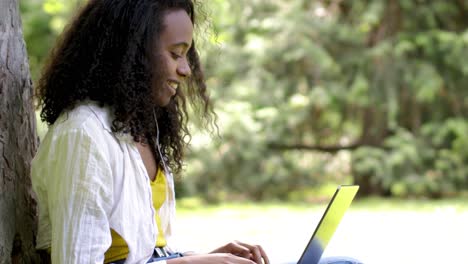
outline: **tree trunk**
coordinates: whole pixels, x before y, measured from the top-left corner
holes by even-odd
[[[9,263],[40,263],[34,248],[36,225],[36,205],[31,188],[30,171],[31,160],[37,148],[38,143],[32,95],[33,93],[25,44],[23,39],[21,22],[19,13],[18,2],[14,0],[0,0],[0,264]]]

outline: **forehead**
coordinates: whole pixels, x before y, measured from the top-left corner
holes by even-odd
[[[191,20],[187,13],[183,10],[178,10],[171,10],[166,13],[163,19],[164,26],[161,38],[164,43],[169,45],[183,42],[191,45],[193,33],[193,25]]]

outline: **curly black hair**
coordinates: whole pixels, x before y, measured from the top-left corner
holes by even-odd
[[[183,87],[178,89],[176,95],[166,107],[159,107],[154,105],[152,81],[164,75],[164,66],[153,53],[164,27],[163,20],[165,12],[172,10],[185,10],[195,26],[196,11],[202,6],[194,0],[90,0],[81,10],[67,27],[52,52],[37,86],[38,108],[42,108],[41,119],[49,125],[53,124],[62,113],[71,109],[84,100],[94,100],[102,106],[110,106],[113,112],[112,131],[130,133],[136,142],[149,143],[157,160],[161,164],[161,158],[154,148],[156,130],[153,117],[153,112],[157,113],[160,132],[159,140],[162,152],[171,168],[179,173],[183,165],[184,150],[189,142],[190,134],[187,128],[188,116],[187,101],[206,124],[214,124],[216,119],[209,96],[194,39],[187,55],[192,74],[187,79]]]

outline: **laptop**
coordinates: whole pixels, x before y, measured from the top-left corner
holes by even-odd
[[[318,264],[325,250],[346,211],[349,207],[360,187],[356,185],[340,185],[337,189],[327,207],[310,240],[297,264]]]

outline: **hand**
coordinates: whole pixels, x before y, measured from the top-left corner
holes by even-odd
[[[248,264],[256,264],[252,260],[248,259],[228,253],[212,253],[208,254],[201,254],[195,255],[185,256],[181,258],[170,259],[165,262],[171,264],[183,264],[187,263],[194,264]]]
[[[244,258],[252,260],[258,264],[269,264],[269,260],[265,252],[261,246],[257,245],[251,245],[237,241],[235,241],[230,243],[211,252],[212,253],[228,253]]]

